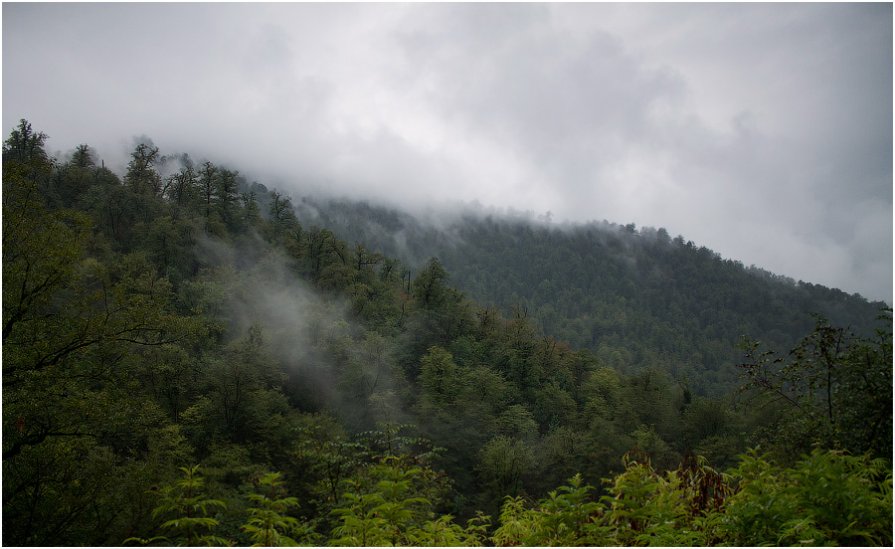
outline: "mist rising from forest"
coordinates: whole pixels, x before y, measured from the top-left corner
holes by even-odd
[[[291,199],[301,224],[322,226],[333,223],[338,227],[353,227],[352,234],[342,233],[347,238],[385,245],[381,251],[399,258],[412,268],[418,268],[432,257],[430,251],[413,247],[410,243],[424,234],[429,238],[436,238],[444,245],[455,247],[463,245],[462,229],[468,221],[479,222],[484,220],[504,226],[529,226],[537,230],[561,231],[567,234],[586,231],[598,239],[601,230],[616,236],[622,229],[641,238],[654,238],[662,231],[663,236],[699,247],[705,245],[677,232],[671,227],[655,227],[648,223],[642,226],[628,220],[612,219],[577,221],[561,217],[548,210],[518,209],[513,207],[484,204],[478,200],[403,201],[393,195],[367,194],[363,190],[351,195],[341,191],[339,186],[328,185],[298,176],[266,171],[242,171],[240,166],[209,159],[207,155],[161,149],[162,155],[157,169],[164,178],[189,165],[196,167],[208,161],[237,172],[242,184],[259,183],[266,188],[278,190]],[[108,160],[92,147],[92,151],[103,164],[121,176],[125,171],[133,148],[141,143],[156,146],[152,137],[142,134],[121,142],[121,148]],[[818,278],[802,279],[790,272],[775,271],[765,265],[746,264],[750,272],[792,285],[798,280],[823,284]],[[380,214],[386,211],[398,227],[362,216],[326,218],[344,206],[351,208],[357,205]],[[891,305],[891,297],[882,297],[866,292],[862,297]],[[56,151],[52,154],[58,159],[71,159],[72,151]],[[632,241],[622,238],[622,249],[616,249],[615,253],[624,254]],[[713,251],[720,257],[740,262],[742,258]],[[624,260],[634,265],[630,256]],[[321,209],[327,213],[321,218]],[[852,293],[843,286],[845,293]]]
[[[447,226],[428,225],[393,211],[353,202],[315,207],[320,226],[295,214],[285,196],[208,162],[195,172],[183,155],[170,165],[144,140],[122,179],[95,163],[85,148],[65,164],[46,157],[43,136],[24,121],[4,144],[4,533],[18,545],[236,544],[379,545],[628,545],[659,539],[666,545],[758,545],[806,538],[789,526],[812,520],[814,540],[840,545],[891,544],[891,318],[869,302],[808,284],[790,290],[744,273],[742,266],[663,233],[613,225],[564,231],[501,218],[466,216]],[[386,240],[403,228],[410,249],[444,256],[414,271],[360,242],[375,222]],[[796,503],[784,519],[756,528],[752,512],[766,496]],[[838,325],[882,324],[871,337],[810,316],[815,309],[830,309]],[[831,503],[815,492],[821,486],[856,486]],[[755,476],[789,492],[734,490],[754,483]],[[467,281],[484,299],[468,299],[450,279]],[[706,477],[725,499],[702,502]],[[660,530],[627,524],[631,511],[653,522]],[[640,511],[631,507],[630,487],[647,498]],[[340,223],[360,236],[347,241],[334,233]],[[556,539],[557,508],[570,536]],[[530,524],[532,535],[519,535],[519,516]],[[260,512],[273,519],[270,526],[259,528]],[[513,306],[505,316],[491,301]],[[598,492],[591,479],[609,479]]]
[[[213,237],[203,236],[197,240],[197,255],[206,265],[211,265],[202,278],[203,282],[214,288],[215,301],[201,306],[212,307],[224,320],[228,339],[236,340],[259,337],[270,357],[289,377],[288,383],[301,385],[307,400],[296,404],[307,409],[327,409],[344,418],[367,415],[371,424],[387,419],[395,421],[404,417],[393,404],[396,389],[389,369],[394,361],[389,347],[373,334],[368,334],[353,316],[344,297],[322,294],[297,276],[295,262],[255,233],[245,239],[231,244]],[[339,378],[360,379],[374,395],[370,399],[346,399],[337,386]]]

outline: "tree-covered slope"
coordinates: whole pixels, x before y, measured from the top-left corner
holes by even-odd
[[[667,545],[891,542],[891,316],[884,316],[875,335],[862,338],[821,320],[789,355],[776,355],[751,342],[746,348],[743,391],[716,397],[698,396],[655,365],[633,373],[541,333],[522,310],[507,315],[471,300],[450,284],[451,274],[437,259],[412,268],[374,249],[340,239],[328,227],[292,210],[291,200],[213,162],[193,163],[187,155],[164,156],[149,142],[136,145],[124,175],[100,167],[86,144],[59,160],[46,154],[45,137],[23,120],[3,144],[3,361],[2,394],[3,541],[7,545],[308,545],[659,544]],[[836,498],[819,499],[821,486],[837,486]],[[758,444],[766,454],[742,454]],[[773,515],[755,513],[773,503]]]
[[[299,217],[327,226],[347,241],[357,241],[414,265],[436,255],[451,275],[450,282],[481,303],[494,304],[507,313],[515,308],[530,316],[544,333],[570,343],[573,347],[591,350],[602,363],[630,372],[652,367],[661,369],[699,393],[721,394],[735,386],[740,339],[747,334],[777,349],[790,348],[815,324],[815,313],[865,335],[873,332],[872,320],[885,303],[871,303],[857,295],[779,276],[720,256],[710,250],[660,230],[603,223],[557,225],[528,216],[475,213],[434,216],[425,221],[405,213],[363,202],[306,198],[298,206]]]

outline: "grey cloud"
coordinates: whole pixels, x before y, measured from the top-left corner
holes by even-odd
[[[51,136],[50,147],[64,151],[88,141],[109,164],[123,168],[132,135],[148,134],[165,153],[185,152],[235,167],[249,177],[299,194],[317,189],[416,208],[455,200],[554,214],[557,220],[603,219],[664,227],[728,256],[786,275],[892,300],[892,5],[592,4],[285,5],[203,4],[8,4],[3,5],[3,122],[7,132],[22,115]]]

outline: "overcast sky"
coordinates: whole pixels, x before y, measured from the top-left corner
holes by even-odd
[[[92,145],[108,165],[120,170],[136,136],[147,135],[166,153],[183,152],[237,169],[249,177],[298,195],[317,187],[360,198],[378,198],[411,208],[461,201],[553,214],[554,220],[602,220],[666,228],[724,255],[780,274],[892,301],[892,62],[892,4],[610,4],[417,4],[413,5],[277,4],[3,4],[3,126],[6,135],[22,116],[50,136],[49,149],[64,154],[80,142]]]

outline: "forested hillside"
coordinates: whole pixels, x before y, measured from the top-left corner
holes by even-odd
[[[705,255],[704,265],[687,263],[721,309],[693,319],[686,298],[665,297],[677,324],[651,326],[661,306],[645,309],[635,285],[621,294],[578,336],[562,338],[581,318],[561,312],[576,299],[544,284],[543,295],[555,300],[554,329],[544,322],[544,307],[523,299],[512,314],[474,301],[450,284],[458,278],[437,241],[420,269],[374,246],[338,238],[327,224],[295,210],[290,197],[245,180],[233,166],[162,152],[147,141],[135,146],[125,174],[114,174],[83,144],[65,158],[48,157],[45,136],[23,120],[3,145],[3,545],[625,545],[892,544],[892,311],[847,309],[859,333],[819,318],[803,324],[799,340],[787,348],[746,341],[738,351],[725,347],[727,332],[700,348],[731,295],[722,292],[725,261],[656,236],[604,237],[607,249],[630,242],[628,256],[660,300],[662,288],[685,280],[648,259],[654,248],[672,258]],[[471,223],[469,237],[493,239],[462,259],[482,280],[475,293],[491,291],[483,273],[496,261],[531,261],[496,250],[541,234],[540,254],[565,234],[496,221]],[[730,393],[698,394],[700,367],[681,377],[662,357],[676,348],[655,338],[664,331],[689,352],[740,357],[741,387]],[[520,272],[506,295],[495,293],[486,302],[514,301],[537,273]],[[598,232],[581,231],[581,246],[590,249]],[[582,285],[578,300],[597,290]],[[577,347],[605,340],[591,352]]]
[[[816,314],[864,335],[873,334],[875,314],[887,304],[869,302],[859,296],[781,276],[722,257],[679,236],[672,238],[666,230],[608,223],[554,224],[529,214],[499,215],[478,210],[421,218],[364,202],[307,197],[299,202],[299,211],[349,241],[357,241],[416,266],[435,255],[451,275],[450,282],[481,303],[494,305],[507,313],[516,309],[530,317],[541,333],[569,342],[574,348],[590,350],[603,364],[628,373],[654,367],[689,387],[694,393],[720,395],[737,387],[736,365],[742,356],[738,344],[745,334],[778,349],[790,349],[813,326]]]

